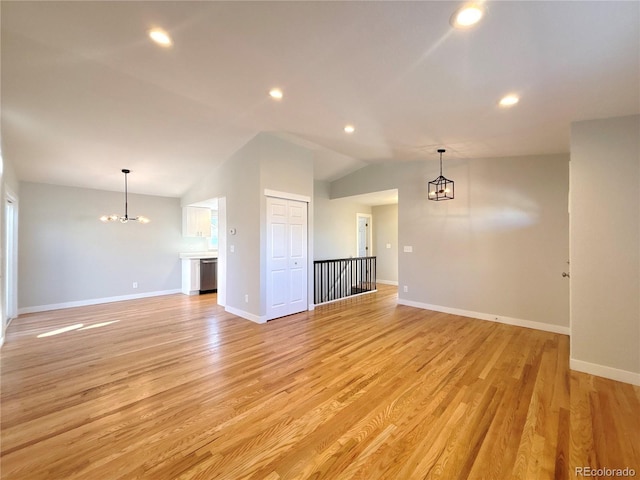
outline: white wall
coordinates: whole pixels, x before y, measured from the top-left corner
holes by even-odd
[[[151,223],[145,225],[132,222],[127,224],[99,222],[99,217],[104,214],[124,213],[124,193],[22,182],[20,186],[19,229],[19,292],[18,305],[21,312],[40,310],[130,296],[143,296],[172,291],[179,291],[181,283],[180,262],[178,255],[181,249],[181,212],[179,199],[135,194],[129,194],[129,212],[135,215],[144,215],[151,219]],[[138,282],[138,289],[132,287],[133,282]]]
[[[399,190],[398,215],[399,253],[398,274],[400,303],[554,331],[568,333],[569,319],[569,283],[560,276],[568,260],[568,154],[478,159],[448,159],[444,165],[444,174],[455,181],[456,197],[453,201],[435,202],[427,200],[427,182],[439,174],[438,160],[372,165],[331,183],[331,197],[336,198],[395,188]],[[403,253],[403,246],[412,246],[413,253]]]
[[[252,141],[233,155],[229,161],[223,165],[220,178],[224,183],[221,196],[227,196],[227,232],[232,228],[236,230],[236,235],[227,235],[227,252],[226,307],[258,316],[260,311],[260,179],[259,146],[256,141]],[[245,303],[245,295],[248,295],[249,301]]]
[[[356,213],[362,213],[371,214],[371,207],[345,198],[330,200],[330,183],[325,181],[314,181],[314,260],[321,260],[347,258],[357,256],[357,232]]]
[[[313,269],[314,247],[312,231],[314,231],[314,209],[313,196],[314,190],[313,167],[313,151],[269,134],[261,134],[259,138],[260,142],[260,202],[261,216],[260,229],[261,235],[260,252],[262,260],[260,264],[260,277],[261,281],[260,298],[260,317],[265,316],[267,312],[267,266],[266,262],[267,254],[266,248],[267,242],[267,210],[265,190],[291,194],[309,199],[307,214],[308,232],[307,240],[308,244],[307,285],[308,305],[313,304]]]
[[[570,221],[571,275],[571,367],[578,370],[640,385],[640,115],[572,123],[571,138],[571,215]]]
[[[219,251],[219,255],[226,255],[226,279],[219,280],[225,282],[225,308],[235,313],[255,317],[260,316],[260,147],[260,135],[253,138],[237,151],[218,168],[214,169],[183,196],[180,203],[184,206],[214,198],[226,197],[226,232],[219,235],[226,235],[226,252]],[[232,227],[236,231],[235,235],[227,234]],[[244,301],[247,294],[250,301]]]
[[[259,134],[237,151],[218,168],[214,170],[195,185],[182,197],[181,204],[184,206],[214,198],[226,197],[226,252],[219,251],[219,255],[226,255],[226,278],[219,281],[225,281],[225,309],[247,317],[257,318],[260,314],[260,141]],[[230,229],[235,229],[235,236],[228,233]],[[244,301],[247,294],[249,301]]]
[[[266,208],[265,189],[313,197],[313,160],[312,151],[267,133],[257,135],[218,168],[188,191],[182,198],[182,206],[217,197],[226,197],[227,216],[227,231],[235,227],[236,235],[227,235],[227,250],[226,307],[229,311],[258,322],[266,314],[265,260],[266,233],[265,214]],[[309,230],[313,232],[313,204],[309,210]],[[310,256],[313,251],[310,243]],[[249,301],[244,301],[247,294]],[[235,252],[230,251],[232,245]]]
[[[372,207],[373,241],[373,253],[377,258],[376,262],[377,272],[377,280],[382,283],[397,284],[398,280],[398,204],[377,206]]]

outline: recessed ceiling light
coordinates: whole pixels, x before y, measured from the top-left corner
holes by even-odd
[[[355,132],[355,128],[354,126],[349,124],[344,127],[344,132],[350,134]]]
[[[519,98],[517,95],[513,94],[509,94],[504,97],[499,101],[499,105],[502,107],[510,107],[518,103],[519,102]]]
[[[172,41],[167,32],[161,29],[157,28],[149,31],[149,36],[153,41],[162,46],[167,47],[172,45]]]
[[[283,93],[281,89],[279,88],[274,88],[270,90],[269,95],[273,98],[277,100],[281,100],[283,97]]]
[[[451,25],[455,28],[464,29],[472,26],[479,22],[484,13],[484,8],[479,4],[471,3],[473,4],[467,4],[455,11],[450,20]]]

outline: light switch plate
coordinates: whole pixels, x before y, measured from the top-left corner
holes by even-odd
[[[403,251],[406,253],[412,253],[413,251],[413,250],[412,246],[404,246]]]

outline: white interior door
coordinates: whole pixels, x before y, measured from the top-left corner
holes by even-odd
[[[371,248],[371,215],[357,213],[357,257],[366,257],[372,255]]]
[[[271,197],[267,197],[267,310],[266,315],[268,320],[307,310],[307,203],[299,201]]]

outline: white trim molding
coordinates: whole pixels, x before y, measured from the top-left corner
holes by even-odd
[[[20,308],[17,313],[21,314],[34,313],[55,310],[85,306],[129,300],[160,296],[181,293],[181,289],[174,289],[172,290],[167,290],[128,295],[92,299],[54,304]]]
[[[398,281],[376,279],[376,283],[387,285],[398,286]]]
[[[500,323],[539,330],[566,335],[570,335],[570,329],[567,327],[539,322],[514,318],[498,315],[483,313],[441,306],[429,304],[398,298],[397,304],[418,308],[467,317]]]
[[[261,316],[257,315],[229,306],[225,306],[225,311],[232,314],[245,319],[259,324],[263,324],[267,322],[266,316]]]
[[[572,358],[570,358],[570,369],[580,372],[602,377],[621,382],[628,383],[633,385],[640,386],[640,373],[623,370],[612,367],[596,364]]]
[[[264,189],[264,195],[266,196],[279,198],[288,200],[292,200],[310,203],[312,199],[308,196],[291,193],[278,191],[268,189]]]

